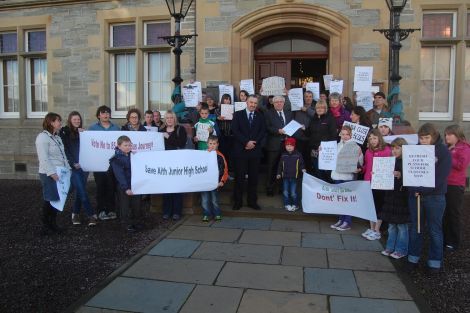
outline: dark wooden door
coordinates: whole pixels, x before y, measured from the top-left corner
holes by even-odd
[[[255,86],[256,92],[259,92],[260,88],[262,84],[262,80],[267,77],[276,76],[284,77],[286,82],[286,86],[290,87],[291,73],[291,60],[256,60],[256,67],[255,78],[256,76]]]

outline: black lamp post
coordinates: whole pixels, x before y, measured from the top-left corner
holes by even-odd
[[[387,29],[373,29],[373,31],[377,31],[383,34],[390,41],[389,56],[389,94],[394,88],[399,86],[399,82],[402,78],[399,74],[399,52],[402,46],[400,42],[406,39],[409,35],[415,31],[419,31],[421,29],[400,29],[400,15],[408,0],[385,0],[390,12],[390,27]],[[402,115],[402,108],[396,108],[394,113],[397,117]],[[393,106],[398,100],[398,95],[395,95],[392,101],[392,111],[393,111]]]
[[[181,47],[185,45],[189,39],[190,39],[198,34],[186,35],[180,35],[181,24],[181,20],[185,18],[194,0],[165,0],[170,14],[175,20],[175,32],[173,36],[165,36],[159,37],[167,41],[170,46],[174,47],[173,52],[175,55],[175,77],[171,80],[175,83],[175,87],[180,86],[182,81],[181,74],[181,70],[180,57],[182,53]]]

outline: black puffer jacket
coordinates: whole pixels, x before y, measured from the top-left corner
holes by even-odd
[[[316,150],[319,148],[321,141],[334,141],[338,139],[336,129],[336,121],[332,115],[328,111],[327,113],[319,116],[316,113],[313,117],[310,123],[308,130],[308,137],[310,138],[309,145],[310,149]]]

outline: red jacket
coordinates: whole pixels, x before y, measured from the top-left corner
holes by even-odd
[[[465,186],[466,180],[466,170],[470,163],[470,143],[463,141],[458,141],[454,148],[449,149],[452,159],[452,164],[451,171],[447,179],[448,185],[461,186]]]

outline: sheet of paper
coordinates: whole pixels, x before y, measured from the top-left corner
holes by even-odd
[[[402,138],[406,140],[408,145],[417,145],[419,141],[418,136],[418,134],[403,134],[399,135],[383,136],[385,142],[389,144],[394,140],[397,138]]]
[[[358,163],[360,152],[360,148],[356,142],[351,141],[346,143],[338,153],[336,165],[336,172],[341,173],[352,173],[356,171],[358,167]]]
[[[71,172],[72,171],[67,168],[63,167],[56,167],[56,174],[58,175],[59,179],[56,183],[59,196],[59,200],[57,201],[50,201],[50,204],[55,208],[60,211],[63,211],[69,190],[71,181]]]
[[[316,102],[317,101],[319,100],[320,90],[320,83],[316,82],[310,82],[306,84],[306,89],[307,91],[311,91],[313,94],[313,98]]]
[[[224,94],[226,94],[230,95],[232,103],[233,103],[234,99],[234,87],[231,85],[219,85],[219,103],[221,103],[221,99]]]
[[[335,92],[341,94],[343,93],[343,80],[333,80],[331,81],[330,82],[330,94]]]
[[[239,111],[247,109],[246,108],[246,102],[236,102],[234,103],[235,107],[235,112]]]
[[[330,83],[333,79],[333,75],[331,74],[327,74],[329,75],[323,75],[324,85],[325,85],[325,89],[328,90],[330,89]]]
[[[182,90],[183,98],[185,102],[185,106],[188,107],[196,107],[199,102],[199,96],[197,87],[196,87],[192,85],[186,85],[188,86],[183,86]]]
[[[158,127],[148,126],[143,126],[148,130],[146,131],[158,132],[159,130],[159,128]]]
[[[221,117],[222,115],[225,119],[226,120],[232,120],[233,118],[234,109],[234,105],[230,104],[221,104]]]
[[[403,167],[403,186],[428,187],[435,188],[435,165],[436,161],[435,152],[435,145],[405,145],[402,147]]]
[[[354,85],[354,91],[366,91],[370,92],[372,86],[373,72],[373,67],[369,66],[356,66],[355,68]]]
[[[274,77],[270,77],[263,79],[262,85],[262,89],[261,94],[265,96],[267,96],[274,95],[272,96],[281,95],[285,95],[285,80],[283,77],[273,76]]]
[[[291,104],[291,111],[299,111],[303,106],[303,89],[301,88],[293,88],[288,91],[288,94],[289,100]]]
[[[293,136],[293,135],[298,129],[302,128],[302,125],[296,121],[295,120],[291,120],[283,129],[288,136]]]
[[[356,98],[357,106],[362,106],[365,110],[366,112],[373,108],[373,95],[371,91],[360,91],[356,92]]]
[[[209,129],[211,128],[210,124],[202,123],[203,124],[199,123],[197,127],[196,136],[197,136],[199,141],[207,141],[209,136]]]
[[[319,157],[319,169],[326,170],[333,170],[336,168],[337,154],[337,142],[335,141],[330,141],[326,142],[322,141],[320,146]]]
[[[373,157],[373,164],[371,184],[371,189],[384,190],[394,190],[394,177],[395,157]]]
[[[247,91],[249,95],[255,94],[254,90],[254,86],[253,79],[245,79],[240,81],[240,90],[243,90]]]
[[[354,123],[347,121],[343,122],[343,126],[347,126],[351,127],[352,131],[352,139],[357,143],[361,145],[362,145],[367,138],[367,136],[369,132],[369,127],[364,126]]]

